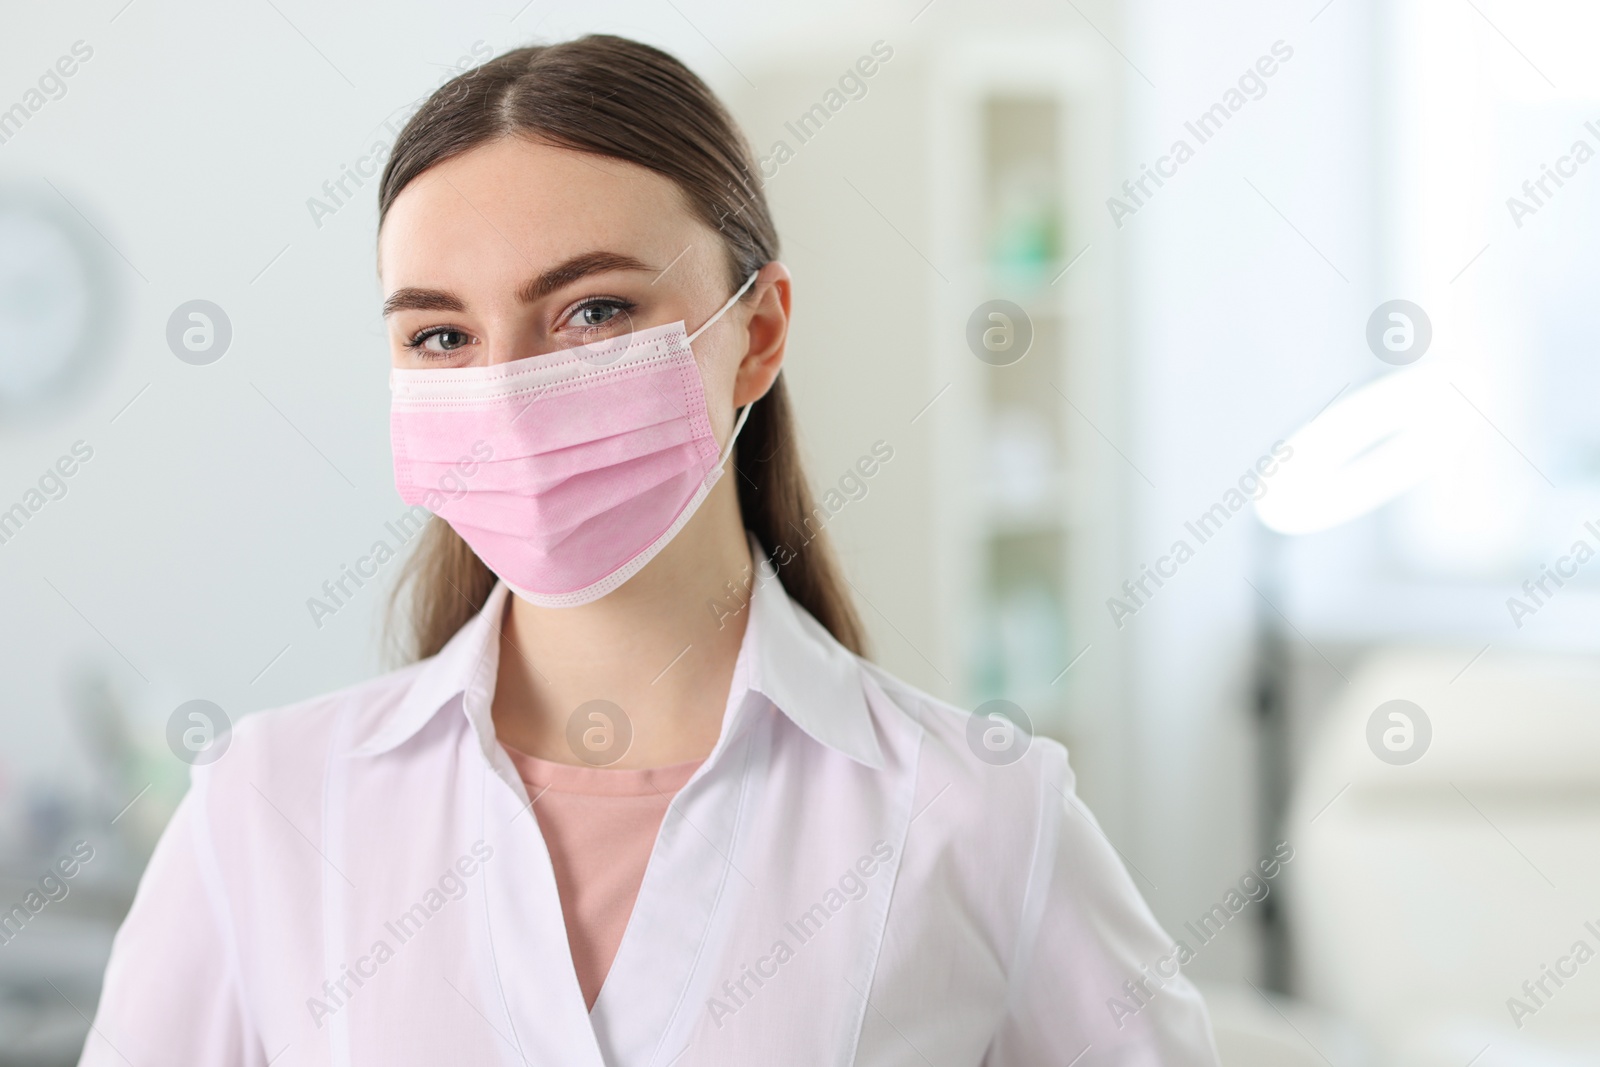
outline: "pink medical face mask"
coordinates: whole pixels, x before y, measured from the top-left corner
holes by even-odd
[[[742,410],[725,448],[718,450],[707,412],[704,385],[689,343],[719,319],[754,282],[755,274],[692,336],[681,321],[569,349],[492,366],[391,370],[391,438],[397,489],[406,504],[420,504],[447,521],[488,567],[518,595],[539,606],[564,607],[592,602],[620,586],[649,562],[689,520],[719,478],[749,409]]]

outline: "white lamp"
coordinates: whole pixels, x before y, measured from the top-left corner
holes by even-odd
[[[1369,513],[1425,480],[1453,457],[1473,411],[1465,396],[1446,378],[1440,362],[1432,361],[1383,376],[1330,406],[1287,439],[1294,455],[1273,481],[1271,490],[1256,503],[1256,513],[1266,528],[1289,536],[1327,530]]]

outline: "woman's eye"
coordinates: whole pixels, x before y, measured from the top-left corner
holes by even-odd
[[[583,305],[572,312],[567,321],[570,326],[586,330],[608,325],[618,325],[619,316],[625,316],[628,310],[626,305],[615,301],[596,301]]]
[[[458,329],[446,327],[439,327],[415,335],[408,343],[408,347],[434,353],[448,353],[472,343],[470,335]]]

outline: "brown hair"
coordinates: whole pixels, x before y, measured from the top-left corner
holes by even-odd
[[[729,289],[778,256],[778,235],[755,171],[749,147],[729,114],[705,84],[677,59],[653,47],[615,36],[593,35],[566,42],[511,50],[446,83],[428,99],[398,135],[379,187],[379,226],[399,192],[428,168],[480,145],[508,136],[519,136],[633,163],[673,180],[697,217],[719,232],[727,253]],[[779,565],[783,587],[848,649],[863,654],[864,632],[831,549],[811,523],[817,512],[803,469],[782,373],[751,409],[732,462],[743,521]],[[497,579],[448,524],[434,516],[404,567],[390,603],[391,624],[407,589],[411,655],[422,659],[437,652],[484,604]]]

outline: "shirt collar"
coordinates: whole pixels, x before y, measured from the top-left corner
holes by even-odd
[[[377,755],[388,752],[411,738],[457,696],[472,692],[479,700],[463,700],[463,704],[490,707],[498,668],[499,638],[509,590],[503,582],[497,582],[480,612],[460,628],[437,654],[422,662],[410,686],[396,707],[376,722],[368,737],[354,746],[353,756]]]
[[[819,622],[788,596],[770,559],[752,536],[751,549],[757,573],[746,605],[737,609],[750,611],[739,656],[748,669],[735,674],[734,684],[760,693],[811,738],[872,769],[885,765],[864,692],[861,664]],[[499,636],[509,589],[499,581],[480,612],[466,623],[436,655],[423,663],[399,704],[375,723],[368,737],[355,745],[353,756],[370,756],[388,752],[411,738],[459,695],[466,696],[461,705],[479,732],[492,739],[492,723],[487,720],[498,669]],[[743,702],[730,699],[729,713]]]
[[[749,603],[751,615],[743,641],[755,643],[749,687],[763,694],[800,729],[819,742],[874,770],[885,766],[865,695],[862,666],[855,655],[841,645],[813,616],[788,596],[771,561],[752,535],[751,550],[757,572]]]

